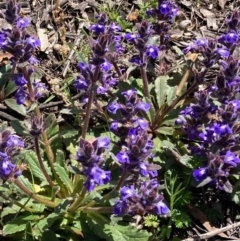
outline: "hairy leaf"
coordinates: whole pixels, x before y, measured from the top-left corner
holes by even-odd
[[[24,105],[21,105],[17,104],[16,100],[11,98],[9,99],[5,99],[4,101],[7,106],[18,113],[24,116],[26,115],[26,109]]]
[[[64,167],[60,166],[60,164],[59,163],[55,163],[54,166],[56,172],[63,184],[68,188],[69,192],[73,193],[72,192],[73,190],[73,186],[72,182],[69,177],[68,173]]]
[[[33,222],[38,221],[36,220],[40,217],[37,215],[28,215],[30,216],[25,216],[14,219],[10,221],[5,225],[4,224],[3,231],[3,236],[16,233],[22,231],[26,228],[26,224],[30,221]]]

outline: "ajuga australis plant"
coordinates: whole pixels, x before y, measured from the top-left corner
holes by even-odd
[[[40,110],[39,101],[47,87],[36,76],[36,66],[41,65],[41,61],[35,57],[41,44],[39,39],[27,33],[26,29],[31,22],[20,14],[21,7],[16,0],[8,0],[3,14],[6,21],[12,26],[8,29],[2,29],[0,33],[0,49],[11,54],[11,75],[8,81],[14,84],[12,101],[26,112],[26,121],[12,120],[9,126],[3,123],[0,133],[0,176],[3,184],[0,188],[0,193],[3,209],[1,216],[4,236],[20,240],[120,240],[153,240],[172,237],[172,228],[183,228],[188,226],[190,222],[189,216],[184,210],[191,200],[191,180],[194,187],[207,185],[231,193],[236,182],[230,180],[231,173],[237,170],[240,162],[238,151],[238,136],[239,106],[238,99],[239,83],[239,63],[234,54],[239,42],[239,13],[235,12],[227,21],[229,32],[214,40],[203,39],[197,40],[183,51],[198,53],[202,58],[198,71],[194,71],[194,83],[188,88],[184,87],[179,94],[175,94],[179,81],[170,86],[166,80],[173,78],[169,75],[164,56],[171,48],[169,35],[178,14],[178,7],[173,1],[159,1],[157,9],[147,9],[146,16],[150,18],[137,23],[135,31],[127,32],[116,23],[109,21],[105,13],[98,14],[96,22],[89,27],[89,43],[91,55],[78,63],[73,86],[80,95],[78,102],[81,110],[72,101],[71,112],[77,118],[81,115],[79,126],[74,128],[59,126],[54,114],[47,115]],[[159,63],[161,76],[156,76],[154,81],[149,78],[150,62]],[[208,83],[205,79],[209,69],[219,64],[219,75]],[[122,64],[120,60],[130,47],[134,52],[129,61],[130,67]],[[189,106],[182,106],[182,101],[194,90],[194,102]],[[139,217],[138,223],[133,225],[129,220],[134,217]],[[133,68],[138,73],[139,79],[134,78],[132,74]],[[32,148],[26,148],[26,140],[30,140]],[[182,136],[189,141],[186,145],[181,140]],[[207,85],[202,91],[198,86],[203,84]],[[96,124],[92,126],[93,118],[98,119]],[[203,161],[196,160],[196,156]]]

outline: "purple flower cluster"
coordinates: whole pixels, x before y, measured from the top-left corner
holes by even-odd
[[[14,155],[19,149],[24,147],[24,143],[20,140],[18,136],[14,135],[13,136],[9,130],[5,130],[0,133],[0,175],[1,179],[5,179],[15,178],[21,175],[21,171],[17,166],[17,165],[12,162],[12,158]]]
[[[219,37],[216,41],[204,39],[195,41],[196,42],[185,50],[188,51],[194,51],[203,55],[203,60],[202,64],[203,69],[196,77],[196,81],[204,82],[204,77],[208,69],[216,63],[218,63],[220,67],[219,73],[216,79],[215,83],[211,83],[205,90],[198,91],[195,95],[195,102],[180,112],[180,116],[175,122],[184,128],[190,140],[197,140],[199,145],[189,147],[193,155],[200,155],[206,159],[206,166],[197,169],[193,171],[193,175],[196,181],[204,185],[208,184],[216,186],[220,189],[228,192],[232,192],[232,187],[228,179],[229,174],[240,162],[240,160],[236,151],[240,141],[239,136],[240,106],[240,102],[238,96],[240,92],[240,62],[235,56],[235,51],[236,47],[239,43],[239,38],[235,36],[236,33],[239,37],[240,29],[239,22],[240,17],[238,12],[235,12],[232,17],[227,19],[229,32]]]
[[[147,10],[147,15],[150,16],[154,16],[157,20],[156,24],[155,22],[154,24],[154,28],[153,29],[155,33],[159,35],[159,46],[158,46],[160,51],[166,50],[167,48],[170,37],[169,35],[169,31],[173,22],[174,16],[175,18],[178,14],[178,6],[171,0],[164,1],[160,0],[158,2],[158,8],[156,9],[151,9]]]
[[[107,148],[108,150],[110,146],[110,141],[109,139],[105,137],[105,138],[100,137],[98,138],[92,142],[87,141],[81,138],[80,140],[79,147],[76,158],[79,163],[81,162],[83,175],[87,177],[87,179],[84,185],[88,191],[92,191],[98,185],[106,184],[110,181],[111,177],[111,175],[110,171],[105,171],[99,166],[102,166],[104,162],[104,158],[103,154]]]
[[[158,187],[159,185],[157,180],[154,179],[146,182],[140,182],[139,187],[140,188],[136,188],[132,185],[121,188],[120,193],[120,199],[115,201],[114,214],[117,215],[125,215],[123,214],[135,215],[137,214],[143,216],[146,214],[152,214],[156,215],[165,216],[169,215],[170,211],[167,206],[163,201],[164,197],[158,193]]]
[[[145,20],[140,23],[137,23],[136,26],[138,31],[139,32],[135,34],[133,33],[126,33],[125,35],[125,39],[134,44],[134,45],[138,50],[140,55],[136,56],[135,56],[130,59],[130,62],[134,63],[140,66],[145,66],[147,63],[149,58],[156,59],[158,56],[158,51],[159,51],[158,47],[149,45],[148,41],[153,32],[152,25],[147,21],[149,20]]]
[[[122,28],[113,22],[108,25],[108,20],[107,15],[104,13],[97,16],[98,22],[90,26],[89,30],[94,33],[94,38],[90,40],[90,46],[93,54],[91,59],[88,64],[81,62],[78,66],[81,72],[81,76],[76,78],[74,82],[76,89],[81,91],[85,91],[86,94],[83,96],[83,100],[87,101],[86,100],[90,86],[98,81],[96,94],[105,94],[111,87],[116,87],[117,83],[117,79],[115,74],[112,69],[115,62],[118,56],[118,53],[125,51],[121,44],[122,38],[119,32]],[[98,69],[100,66],[100,70]]]
[[[12,25],[12,29],[2,29],[0,32],[0,48],[4,51],[8,52],[12,55],[11,59],[12,65],[22,64],[23,63],[28,62],[28,66],[25,69],[25,73],[19,66],[17,69],[18,73],[14,74],[13,80],[15,83],[19,87],[16,93],[16,100],[19,105],[24,103],[26,99],[33,101],[41,97],[41,93],[40,89],[45,88],[45,85],[39,82],[35,81],[32,86],[32,90],[27,89],[27,84],[30,79],[31,74],[33,73],[33,69],[30,65],[38,64],[39,62],[32,54],[33,51],[41,45],[39,39],[33,36],[29,36],[26,31],[26,29],[29,25],[30,22],[27,19],[20,16],[20,5],[14,0],[8,0],[6,6],[6,11],[4,12],[4,16],[7,22]]]
[[[0,48],[5,51],[6,51],[13,55],[11,59],[13,63],[19,62],[17,63],[22,63],[28,61],[31,63],[34,63],[38,61],[31,55],[33,50],[40,46],[40,40],[32,36],[28,36],[26,32],[26,27],[30,24],[29,20],[20,16],[20,6],[16,2],[16,0],[8,0],[6,6],[6,10],[4,13],[5,20],[12,25],[12,29],[4,29],[0,31]]]
[[[113,114],[116,114],[118,110],[121,113],[122,117],[121,119],[113,121],[110,125],[110,129],[114,134],[120,138],[120,144],[123,145],[122,149],[116,156],[117,159],[123,170],[126,170],[130,172],[138,173],[143,176],[149,176],[149,175],[153,177],[157,176],[157,170],[160,168],[156,165],[154,165],[147,162],[147,158],[152,157],[153,144],[149,135],[147,131],[148,126],[148,122],[143,118],[139,118],[136,114],[140,111],[147,112],[150,108],[150,104],[143,102],[139,99],[137,95],[137,91],[133,89],[121,93],[125,98],[125,104],[120,103],[116,102],[112,102],[108,107],[108,111]]]

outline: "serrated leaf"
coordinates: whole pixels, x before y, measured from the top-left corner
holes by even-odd
[[[110,225],[106,224],[104,227],[104,232],[110,236],[111,236],[112,239],[110,240],[117,241],[148,241],[150,237],[152,234],[147,232],[146,230],[139,230],[135,227],[131,226]]]
[[[30,136],[30,135],[23,124],[23,123],[18,120],[12,120],[11,122],[11,126],[15,131],[18,135],[25,136]]]
[[[157,101],[159,108],[164,104],[165,104],[166,100],[166,92],[168,87],[167,82],[167,81],[169,78],[169,76],[167,75],[165,76],[160,76],[156,78],[155,83],[155,89]]]
[[[16,233],[22,231],[26,228],[26,224],[30,221],[32,222],[37,221],[37,219],[40,217],[37,215],[31,215],[27,216],[19,217],[10,221],[5,225],[4,224],[3,231],[3,236],[4,236]]]
[[[56,235],[53,231],[49,230],[45,230],[42,235],[41,240],[42,241],[59,241],[59,240],[56,236]]]
[[[34,241],[34,239],[32,229],[31,222],[28,222],[26,225],[25,236],[25,240],[28,241]]]
[[[168,85],[167,94],[167,101],[168,105],[174,98],[175,100],[176,92],[178,87],[177,86],[169,87]]]
[[[56,118],[54,114],[50,114],[46,119],[44,123],[44,125],[48,126],[47,127],[46,129],[47,135],[50,138],[59,132],[59,126],[58,126]]]
[[[18,177],[18,179],[23,185],[23,186],[27,188],[32,192],[34,191],[32,183],[28,182],[30,181],[22,175]]]
[[[24,159],[24,161],[26,161],[28,165],[30,170],[34,176],[35,177],[36,177],[40,180],[44,182],[45,180],[46,182],[46,178],[43,173],[40,167],[40,165],[37,157],[35,152],[31,151],[24,151],[26,152],[22,152],[18,157]],[[49,175],[52,175],[51,170],[46,161],[43,162],[46,170]]]
[[[62,182],[68,189],[71,194],[73,190],[73,186],[72,181],[71,181],[67,172],[64,168],[65,167],[60,166],[58,163],[54,163],[54,168],[57,174]]]
[[[2,218],[10,214],[14,214],[18,213],[21,208],[20,207],[16,205],[12,205],[11,207],[8,206],[4,208],[3,209],[1,212],[1,218]],[[24,212],[24,209],[23,210]]]
[[[5,99],[4,102],[8,107],[20,114],[24,116],[26,116],[26,109],[24,105],[18,105],[15,99],[9,98],[10,99]]]
[[[64,139],[71,138],[77,135],[78,135],[79,132],[76,130],[64,130],[66,131],[61,131],[59,132],[59,136]]]
[[[65,167],[65,158],[64,154],[62,150],[57,150],[56,157],[56,162],[61,166]]]

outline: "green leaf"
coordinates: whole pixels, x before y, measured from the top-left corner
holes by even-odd
[[[167,75],[165,76],[160,76],[156,78],[155,83],[155,88],[156,96],[159,108],[166,102],[166,92],[168,87],[167,82],[167,81],[169,78],[169,76]]]
[[[44,126],[45,125],[47,126],[46,133],[47,131],[47,136],[50,138],[59,132],[59,126],[58,126],[56,118],[54,114],[50,114],[46,119],[44,122]]]
[[[77,135],[78,135],[79,132],[78,131],[73,129],[74,130],[67,130],[61,131],[59,132],[59,136],[64,139],[71,138]]]
[[[30,135],[23,124],[23,123],[18,120],[12,120],[11,122],[11,126],[15,131],[18,135],[25,136],[30,136]]]
[[[31,222],[28,222],[26,225],[25,236],[25,240],[28,241],[34,241],[34,239],[32,229]]]
[[[231,194],[232,201],[233,201],[238,205],[240,205],[240,184],[239,186],[240,182],[239,182],[235,184],[233,188],[233,190]]]
[[[138,230],[136,227],[128,225],[129,226],[114,225],[110,225],[106,224],[104,228],[104,232],[110,236],[111,236],[112,239],[108,239],[108,240],[119,241],[148,241],[150,237],[152,234],[144,230]]]
[[[40,235],[45,229],[49,228],[53,225],[55,221],[60,219],[62,218],[59,214],[55,213],[52,213],[50,214],[45,218],[39,221],[34,228],[34,233],[37,233],[35,234]]]
[[[61,166],[57,163],[55,163],[54,166],[56,172],[62,182],[68,189],[71,194],[73,190],[73,186],[72,181],[71,181],[65,168]]]
[[[26,109],[24,105],[18,105],[15,99],[9,98],[11,99],[5,99],[4,101],[7,106],[18,113],[24,116],[26,116]]]
[[[9,64],[5,65],[4,64],[1,68],[0,66],[0,90],[2,90],[5,86],[7,82],[11,76],[10,77],[11,73],[11,68],[13,67]]]
[[[165,135],[173,135],[173,131],[174,131],[173,127],[162,126],[156,130],[157,133]]]
[[[59,241],[59,240],[56,236],[56,235],[53,231],[49,230],[45,230],[43,234],[42,235],[41,241]]]
[[[64,152],[61,150],[57,150],[56,157],[56,162],[61,166],[65,167],[66,161],[65,163],[65,159]]]
[[[5,225],[4,224],[3,231],[3,236],[9,235],[12,234],[25,230],[26,226],[26,225],[29,221],[33,222],[38,220],[39,216],[37,215],[28,215],[30,216],[25,216],[14,219],[10,221]]]
[[[18,177],[18,179],[24,186],[24,187],[28,188],[32,193],[34,190],[32,183],[28,182],[30,181],[22,175]]]
[[[37,157],[35,152],[31,151],[22,151],[17,157],[27,162],[29,168],[33,175],[39,179],[40,180],[44,182],[46,181],[46,178],[43,173],[40,167],[40,165]],[[46,161],[43,162],[46,170],[49,175],[52,175],[51,170]]]
[[[7,97],[18,89],[20,87],[16,86],[16,85],[14,81],[9,81],[7,85],[4,89],[4,95],[5,99]]]
[[[16,205],[15,205],[10,206],[12,207],[8,206],[4,208],[3,209],[1,212],[1,218],[2,218],[10,214],[14,214],[18,213],[21,208],[22,207],[20,207]],[[23,210],[24,212],[24,209]]]

